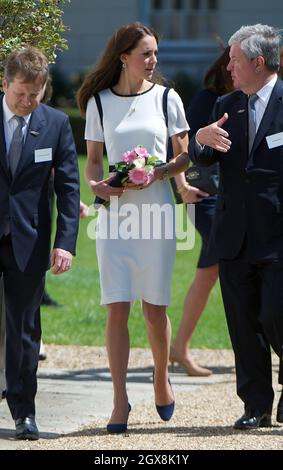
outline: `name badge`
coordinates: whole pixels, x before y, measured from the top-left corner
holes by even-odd
[[[283,145],[283,132],[280,132],[275,134],[265,137],[268,145],[269,150],[270,149],[281,146]]]
[[[44,149],[39,149],[35,150],[34,159],[35,163],[40,163],[45,162],[52,161],[52,148],[46,148]]]

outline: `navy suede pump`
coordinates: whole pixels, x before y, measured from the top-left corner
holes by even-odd
[[[161,406],[156,404],[156,409],[160,417],[163,421],[169,421],[173,415],[175,407],[175,401],[171,402],[173,403],[167,405]]]
[[[173,401],[173,402],[167,405],[159,405],[155,404],[156,408],[157,411],[160,417],[163,421],[169,421],[173,415],[174,414],[175,406],[175,401]],[[170,385],[171,389],[172,389],[171,383],[169,378],[168,377],[168,381]],[[153,371],[153,385],[154,383],[154,369]]]
[[[127,422],[125,423],[120,423],[114,424],[116,423],[110,424],[112,423],[107,424],[107,432],[113,434],[119,434],[123,433],[127,431]],[[131,410],[131,406],[128,402],[128,417]],[[128,422],[128,418],[127,416],[127,420]]]

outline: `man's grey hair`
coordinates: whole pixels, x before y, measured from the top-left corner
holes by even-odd
[[[278,71],[280,67],[280,50],[281,30],[267,25],[257,24],[253,25],[243,26],[230,37],[228,44],[230,46],[236,43],[240,43],[241,49],[249,60],[252,60],[260,55],[264,58],[266,67],[272,71]]]

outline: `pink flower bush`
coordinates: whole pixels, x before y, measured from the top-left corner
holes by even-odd
[[[117,162],[115,165],[116,174],[109,184],[110,186],[117,187],[123,186],[129,181],[136,185],[142,185],[150,183],[154,178],[154,167],[164,163],[155,156],[150,155],[145,147],[141,146],[138,146],[122,154],[122,161]],[[109,205],[109,201],[104,200],[97,196],[95,197],[95,205],[103,205],[107,208]]]
[[[135,150],[129,150],[131,151],[126,151],[122,156],[122,160],[126,163],[133,163],[134,161],[137,157],[137,152],[136,154]]]
[[[145,147],[139,146],[133,149],[128,151],[124,153],[122,157],[124,162],[129,166],[125,169],[127,173],[127,179],[131,182],[137,185],[142,185],[151,182],[153,178],[154,172],[154,167],[157,163],[155,162],[161,163],[157,158],[150,155]],[[115,165],[117,169],[121,168],[121,162]]]
[[[134,149],[135,153],[139,156],[138,157],[148,158],[150,156],[146,148],[139,146],[141,147],[137,147]]]
[[[122,157],[122,161],[116,163],[115,167],[120,176],[122,183],[129,181],[137,185],[142,185],[146,183],[150,183],[153,179],[154,175],[154,167],[163,163],[157,157],[150,155],[146,148],[142,146],[138,146],[134,148],[123,153]]]
[[[148,173],[145,169],[144,167],[142,168],[137,168],[130,170],[128,174],[129,176],[129,181],[137,185],[141,185],[147,182],[148,180]]]
[[[152,170],[150,171],[148,171],[147,176],[147,182],[150,183],[154,178],[154,171]]]
[[[124,152],[124,153],[122,156],[122,160],[127,163],[133,163],[138,159],[142,159],[146,160],[150,155],[145,147],[140,146],[128,151]],[[144,164],[140,165],[138,166],[144,166]]]

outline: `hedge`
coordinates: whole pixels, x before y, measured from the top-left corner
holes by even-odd
[[[66,113],[69,117],[77,150],[78,154],[82,155],[86,155],[86,145],[84,137],[85,123],[85,119],[82,118],[80,114],[78,109],[74,108],[60,108],[60,110]]]

